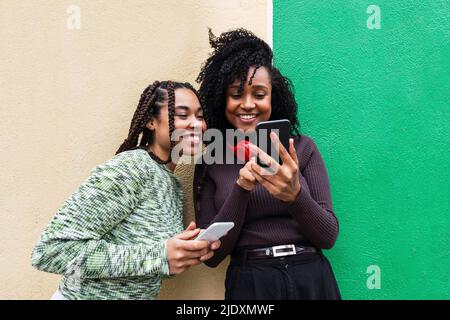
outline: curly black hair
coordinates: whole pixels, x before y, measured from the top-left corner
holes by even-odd
[[[300,136],[300,125],[297,115],[297,104],[295,100],[292,82],[287,78],[272,64],[273,52],[269,45],[246,29],[240,28],[223,33],[217,38],[209,28],[209,41],[213,51],[204,64],[196,80],[200,85],[199,92],[202,104],[209,115],[208,128],[216,128],[223,132],[228,128],[232,128],[224,115],[226,104],[226,91],[228,86],[238,78],[240,82],[240,90],[242,90],[250,67],[255,66],[254,71],[248,82],[250,86],[257,68],[266,67],[271,78],[272,90],[272,110],[270,120],[289,119],[291,124],[291,135]]]
[[[198,92],[193,87],[190,83],[185,83],[169,81],[156,81],[145,89],[141,95],[139,102],[132,119],[130,126],[129,132],[127,137],[116,152],[116,154],[129,150],[137,149],[138,148],[147,150],[152,158],[157,162],[161,164],[165,164],[171,161],[170,155],[168,160],[162,160],[151,151],[148,146],[154,142],[154,135],[146,126],[152,117],[156,119],[160,116],[160,111],[165,102],[168,101],[169,131],[170,138],[174,130],[175,92],[176,89],[183,88],[191,90],[200,100]],[[175,141],[171,140],[170,150],[174,149]],[[207,119],[206,111],[203,111],[205,120]],[[142,133],[139,144],[138,141]]]
[[[226,99],[226,88],[238,78],[240,82],[240,89],[242,91],[251,65],[255,67],[254,71],[249,80],[250,86],[257,69],[261,67],[266,67],[271,78],[272,90],[272,110],[270,120],[289,119],[291,124],[291,135],[298,140],[300,136],[300,123],[297,117],[297,104],[295,100],[292,82],[287,78],[272,64],[273,52],[269,45],[246,29],[240,28],[223,33],[217,38],[209,28],[209,41],[214,51],[204,64],[196,80],[200,85],[199,93],[204,112],[209,116],[205,119],[209,128],[219,129],[223,134],[227,128],[233,128],[225,117]],[[194,177],[194,202],[196,214],[200,214],[200,201],[202,190],[202,186],[207,170],[207,165],[203,162],[196,166]]]

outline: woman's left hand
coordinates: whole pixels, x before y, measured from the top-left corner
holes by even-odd
[[[289,153],[280,142],[278,137],[273,131],[270,135],[272,142],[277,150],[279,150],[279,155],[284,164],[281,165],[257,146],[251,145],[252,154],[256,154],[262,162],[266,164],[269,168],[263,168],[255,162],[251,165],[252,172],[257,181],[272,195],[279,200],[290,203],[294,201],[301,190],[301,186],[299,178],[299,163],[292,137],[289,141]]]

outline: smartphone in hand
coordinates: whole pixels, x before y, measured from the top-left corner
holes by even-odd
[[[272,147],[272,142],[269,134],[273,131],[277,134],[282,145],[289,151],[290,127],[290,121],[287,119],[280,119],[282,120],[263,121],[258,123],[256,127],[257,139],[258,143],[258,147],[273,158],[278,159],[278,163],[281,165],[282,161],[279,155],[279,151]],[[257,163],[263,167],[268,167],[263,163],[257,158]]]
[[[200,232],[200,233],[195,240],[205,240],[211,242],[217,241],[218,240],[227,234],[227,232],[233,228],[235,223],[231,222],[216,222],[211,225],[206,229]]]

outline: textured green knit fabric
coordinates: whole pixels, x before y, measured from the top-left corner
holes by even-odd
[[[59,286],[61,292],[67,299],[153,299],[158,295],[162,278],[170,276],[166,252],[166,240],[183,230],[182,218],[183,198],[181,186],[178,180],[166,167],[155,162],[145,150],[138,149],[120,153],[104,164],[98,166],[92,171],[90,176],[62,206],[42,234],[32,253],[32,264],[36,269],[64,275]]]

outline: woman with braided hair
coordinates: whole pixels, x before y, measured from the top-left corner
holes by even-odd
[[[181,272],[210,258],[221,242],[193,241],[200,231],[193,222],[183,232],[182,217],[182,190],[179,182],[173,173],[174,165],[171,150],[180,143],[184,144],[182,151],[191,155],[196,153],[200,143],[199,134],[207,128],[197,93],[190,84],[167,81],[156,81],[144,90],[132,120],[128,136],[119,148],[112,159],[94,169],[90,176],[62,206],[42,234],[32,253],[32,264],[36,269],[63,275],[59,288],[52,299],[153,299],[158,295],[162,279]],[[175,129],[184,132],[178,142],[170,140]]]
[[[214,222],[227,221],[234,222],[235,226],[222,240],[220,249],[205,264],[211,267],[217,266],[226,256],[232,255],[225,282],[225,299],[341,299],[340,293],[330,264],[321,249],[330,249],[335,243],[338,233],[338,222],[332,208],[329,184],[325,166],[317,146],[311,138],[301,134],[292,84],[272,63],[273,54],[271,49],[264,41],[245,29],[235,29],[216,37],[210,32],[210,41],[213,51],[203,66],[197,80],[200,84],[200,96],[208,117],[208,127],[218,129],[224,134],[228,128],[253,133],[260,121],[287,119],[291,122],[291,137],[288,151],[281,145],[276,134],[271,133],[271,140],[280,147],[281,165],[256,146],[249,144],[252,157],[243,164],[197,164],[194,179],[194,193],[197,225],[203,229]],[[255,155],[272,168],[272,173],[255,162]],[[230,149],[237,151],[243,140]]]

